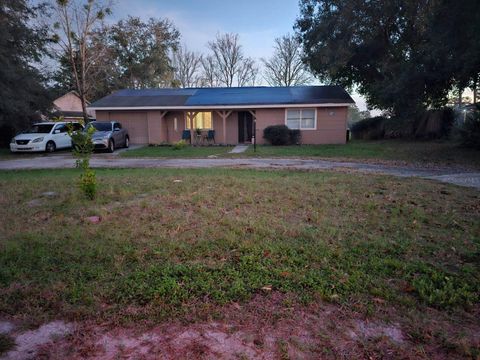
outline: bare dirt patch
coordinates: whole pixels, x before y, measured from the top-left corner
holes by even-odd
[[[0,324],[3,332],[11,336],[15,343],[14,348],[2,356],[1,359],[10,360],[14,360],[35,359],[42,350],[42,347],[53,341],[61,339],[72,332],[74,327],[73,324],[66,323],[62,321],[54,321],[43,325],[36,329],[25,331],[17,330],[15,324],[7,321],[2,321]]]
[[[181,322],[175,321],[155,326],[144,322],[135,326],[111,328],[107,325],[85,324],[77,328],[75,333],[43,348],[41,353],[45,358],[54,359],[176,359],[326,359],[346,358],[367,359],[416,359],[421,358],[438,359],[461,358],[465,353],[454,353],[451,347],[442,347],[441,339],[432,336],[420,344],[418,339],[412,339],[409,323],[390,314],[394,321],[386,322],[381,315],[366,317],[360,313],[336,305],[319,302],[305,307],[277,292],[267,296],[257,296],[249,303],[242,305],[234,303],[216,312],[217,319],[207,318]],[[436,324],[444,326],[444,331],[449,332],[447,324]],[[466,329],[478,333],[478,325],[476,329]]]

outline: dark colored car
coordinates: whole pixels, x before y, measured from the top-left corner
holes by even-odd
[[[93,121],[88,124],[86,128],[87,129],[90,127],[94,127],[95,131],[92,137],[92,140],[96,150],[107,150],[110,152],[114,152],[115,149],[121,147],[129,148],[129,136],[127,130],[123,128],[119,122],[115,121],[106,122],[98,121]]]

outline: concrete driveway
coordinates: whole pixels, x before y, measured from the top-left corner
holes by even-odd
[[[365,173],[383,174],[402,177],[419,177],[473,188],[480,189],[480,172],[465,172],[456,170],[452,168],[428,169],[417,167],[393,166],[355,162],[345,162],[314,159],[272,158],[245,158],[241,159],[227,158],[181,159],[128,158],[122,158],[115,154],[105,154],[101,153],[93,155],[90,166],[97,168],[204,168],[227,167],[267,169],[265,168],[280,169],[311,170],[347,170]],[[0,161],[0,170],[46,169],[75,168],[75,160],[70,153],[59,153],[46,156],[45,155]]]

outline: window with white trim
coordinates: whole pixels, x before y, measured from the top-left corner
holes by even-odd
[[[286,116],[286,123],[287,127],[291,129],[310,130],[314,130],[316,127],[316,109],[287,109]]]

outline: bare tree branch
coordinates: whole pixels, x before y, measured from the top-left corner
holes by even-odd
[[[248,86],[254,86],[259,69],[256,65],[254,60],[250,58],[244,59],[239,68],[237,75],[237,84],[239,87]]]
[[[173,54],[173,65],[175,73],[175,79],[179,84],[182,88],[193,87],[198,87],[201,83],[201,76],[199,72],[202,65],[202,56],[192,51],[188,51],[187,47],[184,45],[183,47],[179,47]]]
[[[308,71],[302,60],[302,51],[299,43],[292,35],[287,35],[280,38],[275,39],[274,53],[270,59],[262,59],[265,68],[264,73],[265,80],[272,86],[293,86],[311,83],[312,77]]]
[[[201,86],[206,87],[215,87],[219,86],[219,80],[217,77],[218,72],[217,67],[215,60],[213,56],[202,57],[201,63],[202,67],[202,71]]]
[[[255,82],[256,75],[258,71],[252,58],[245,58],[242,47],[239,43],[239,38],[238,34],[226,33],[228,34],[218,34],[215,40],[208,43],[207,46],[211,51],[211,55],[207,58],[209,59],[204,65],[204,73],[206,65],[209,71],[213,71],[215,75],[214,77],[220,85],[228,87],[237,86],[244,86]],[[205,74],[204,78],[213,79],[212,74]]]

